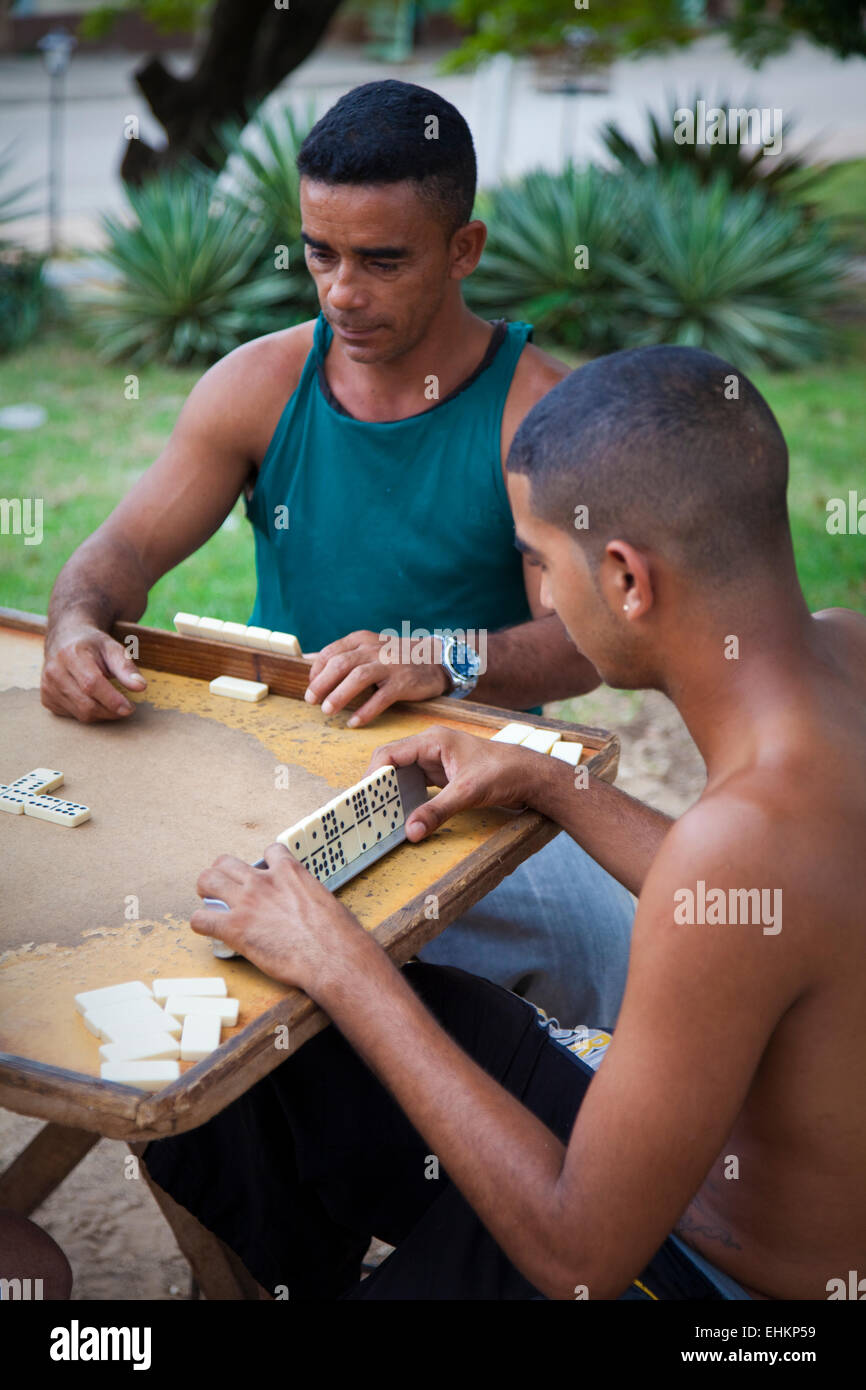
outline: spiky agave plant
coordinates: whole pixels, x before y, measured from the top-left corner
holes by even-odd
[[[125,192],[134,218],[131,223],[107,214],[102,220],[108,243],[103,255],[120,276],[116,287],[88,294],[85,303],[94,313],[103,356],[137,363],[159,359],[173,364],[217,358],[245,341],[295,321],[285,306],[286,288],[259,223],[238,203],[214,199],[212,179],[188,169],[163,174]]]
[[[527,319],[551,339],[593,353],[618,345],[629,309],[623,295],[621,258],[626,249],[623,222],[623,201],[619,180],[595,168],[579,171],[569,164],[560,174],[536,170],[511,183],[481,195],[477,212],[488,224],[488,239],[479,267],[466,284],[467,301],[479,312]]]
[[[0,354],[24,345],[37,331],[49,300],[49,293],[44,277],[44,257],[33,253],[0,237]],[[25,184],[10,184],[9,180],[15,161],[14,142],[10,142],[0,152],[0,226],[31,215],[38,210],[37,205],[26,202],[41,181],[35,180]]]
[[[645,115],[647,129],[645,150],[632,140],[613,122],[607,122],[602,135],[606,147],[619,166],[628,173],[637,174],[650,170],[670,171],[689,166],[704,184],[721,174],[726,175],[732,188],[742,191],[758,187],[772,197],[796,193],[801,200],[813,177],[805,171],[804,155],[772,154],[770,145],[726,141],[712,144],[695,141],[679,143],[675,137],[678,111],[689,111],[697,129],[699,122],[698,96],[688,102],[679,103],[672,97],[667,98],[667,111],[660,117],[647,108]],[[714,106],[725,111],[755,107],[751,101],[729,102],[719,100],[703,103],[705,109]],[[791,135],[792,123],[786,119],[777,133],[782,149]]]
[[[801,209],[768,203],[761,191],[735,192],[723,175],[704,187],[693,170],[684,168],[647,174],[632,183],[626,222],[631,250],[630,265],[622,272],[640,325],[630,324],[624,341],[630,345],[667,342],[704,347],[748,370],[763,366],[796,367],[824,355],[831,341],[823,311],[842,293],[846,260],[844,251],[832,241],[830,224],[807,219]]]
[[[226,165],[215,186],[218,195],[245,208],[261,228],[265,240],[275,254],[284,247],[283,265],[286,299],[307,317],[319,311],[314,283],[307,270],[301,233],[299,178],[296,162],[300,147],[315,121],[314,106],[309,102],[303,114],[297,116],[290,106],[264,105],[246,126],[224,125],[216,135]]]

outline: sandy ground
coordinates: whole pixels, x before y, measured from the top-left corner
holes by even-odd
[[[65,1250],[74,1274],[73,1300],[124,1300],[189,1298],[190,1271],[143,1180],[127,1176],[129,1152],[120,1142],[101,1140],[53,1195],[32,1216]],[[704,781],[703,764],[692,741],[673,706],[657,693],[617,692],[603,688],[588,697],[549,709],[549,713],[618,731],[623,747],[618,786],[672,815],[679,815],[698,797]],[[0,1172],[39,1130],[43,1122],[0,1110]],[[373,1263],[388,1249],[382,1246],[373,1255]]]

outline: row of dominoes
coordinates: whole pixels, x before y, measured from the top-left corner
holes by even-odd
[[[174,625],[178,633],[217,641],[228,642],[281,655],[301,656],[300,644],[294,635],[265,628],[178,612],[174,617]]]
[[[372,774],[276,837],[302,865],[323,883],[404,823],[404,810],[395,767],[389,765]]]
[[[543,754],[547,754],[575,766],[580,762],[583,750],[583,744],[575,741],[563,741],[558,731],[526,725],[522,723],[513,722],[506,725],[495,734],[491,740],[521,746]]]
[[[277,839],[287,847],[292,855],[330,891],[343,886],[405,840],[405,819],[427,800],[426,778],[417,763],[397,770],[392,765],[385,766],[333,799],[317,812],[284,831]],[[212,938],[213,954],[222,960],[239,953],[219,938]],[[228,910],[228,905],[220,899],[204,898],[204,904],[211,909]],[[266,861],[260,858],[253,867],[266,868]]]
[[[233,1026],[238,1022],[239,1000],[227,997],[226,981],[220,977],[154,979],[152,990],[140,981],[131,981],[77,994],[74,1002],[86,1028],[100,1039],[101,1078],[153,1091],[180,1076],[179,1061],[200,1062],[220,1045],[222,1025]]]
[[[66,826],[76,826],[90,819],[91,812],[88,806],[44,794],[60,786],[64,780],[64,772],[39,767],[7,784],[0,785],[0,810],[17,815],[23,815]]]

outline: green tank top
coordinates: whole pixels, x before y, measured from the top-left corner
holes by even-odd
[[[520,556],[514,547],[514,526],[502,475],[500,435],[503,408],[518,358],[533,329],[524,322],[496,325],[485,359],[461,387],[420,414],[393,422],[361,422],[345,412],[329,391],[323,365],[333,332],[321,313],[300,382],[284,408],[246,508],[254,529],[258,588],[250,623],[296,634],[304,651],[314,651],[356,629],[406,631],[405,624],[428,631],[482,629],[489,631],[530,620]]]

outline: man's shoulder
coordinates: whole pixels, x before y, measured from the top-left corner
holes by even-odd
[[[571,373],[572,369],[569,365],[531,343],[527,343],[520,354],[512,380],[511,393],[521,399],[527,412],[540,399]]]
[[[217,362],[211,372],[221,369],[219,373],[224,379],[230,378],[236,382],[242,380],[253,385],[258,381],[269,382],[276,377],[282,382],[296,385],[312,346],[316,322],[314,319],[251,340],[235,349]]]
[[[716,893],[717,921],[735,920],[730,911],[763,914],[784,901],[788,940],[799,933],[808,938],[822,921],[814,915],[814,900],[821,895],[823,878],[805,847],[811,843],[820,855],[821,823],[810,826],[808,799],[803,797],[803,787],[795,788],[796,769],[757,768],[737,773],[716,789],[710,789],[673,825],[664,840],[647,877],[641,899],[656,922],[665,919],[673,926],[689,918],[675,916],[675,909],[693,904],[696,911]]]
[[[261,461],[286,402],[296,389],[311,345],[315,323],[310,322],[253,340],[235,349],[212,365],[196,382],[185,403],[174,434],[188,446],[196,440],[204,447],[218,446],[244,458]]]
[[[503,416],[502,443],[503,465],[515,433],[522,421],[538,401],[571,373],[567,364],[527,342],[520,355],[510,384]]]
[[[753,779],[746,774],[731,779],[718,788],[707,790],[673,825],[664,840],[661,853],[670,866],[682,867],[715,864],[737,865],[765,859],[768,846],[774,843],[781,828],[772,796],[767,788],[762,789],[758,778]]]
[[[866,615],[845,607],[835,607],[813,612],[813,618],[825,627],[838,632],[840,636],[866,648]]]
[[[221,438],[232,440],[240,450],[254,458],[261,457],[285,403],[296,389],[312,344],[315,324],[314,320],[246,342],[214,363],[196,383],[185,406],[183,419],[192,427],[208,435],[218,432]]]

